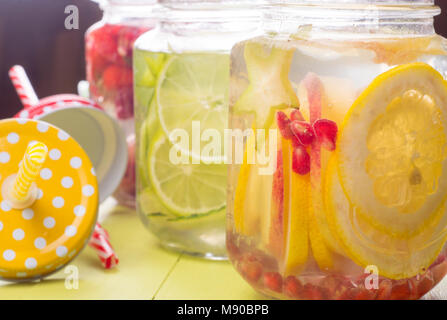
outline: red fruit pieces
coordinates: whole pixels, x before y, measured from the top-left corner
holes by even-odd
[[[257,282],[261,276],[262,274],[262,266],[260,262],[256,261],[249,261],[247,260],[241,263],[241,272],[244,277],[248,282],[253,283]]]
[[[310,171],[310,157],[304,146],[298,146],[293,150],[292,161],[292,170],[296,173],[301,175],[305,175],[309,173]]]
[[[398,282],[394,284],[389,299],[392,300],[408,300],[412,295],[412,294],[409,283],[407,280],[403,280],[402,282]]]
[[[386,279],[380,282],[378,291],[376,297],[377,300],[388,300],[391,294],[393,287],[392,288],[392,283],[390,280]]]
[[[431,290],[434,287],[435,283],[430,271],[428,271],[426,275],[421,279],[418,281],[417,286],[417,297],[415,298],[419,298],[421,297]]]
[[[117,51],[121,56],[126,57],[131,57],[133,49],[133,45],[134,43],[140,35],[149,30],[149,28],[141,28],[130,26],[125,26],[118,32]]]
[[[93,50],[107,60],[113,63],[117,62],[120,59],[117,48],[118,33],[120,29],[120,26],[106,24],[98,29],[94,30],[87,34],[87,50]]]
[[[284,112],[280,111],[279,110],[276,114],[276,118],[278,127],[283,138],[288,140],[292,138],[293,134],[290,128],[290,120]]]
[[[134,107],[133,102],[133,90],[132,86],[127,86],[129,87],[124,87],[116,92],[115,104],[116,110],[116,116],[120,119],[127,119],[133,117],[134,112],[133,107]]]
[[[285,279],[284,284],[284,293],[288,296],[292,298],[300,298],[302,294],[303,290],[303,286],[300,281],[293,276],[289,276]]]
[[[353,297],[354,300],[374,300],[376,296],[377,292],[377,290],[371,289],[362,288],[358,288],[355,295]]]
[[[290,117],[290,119],[293,121],[305,121],[305,120],[302,114],[299,109],[295,109],[291,112]]]
[[[269,289],[276,292],[281,292],[283,283],[281,275],[277,272],[266,272],[264,275],[264,285]]]
[[[284,183],[283,160],[282,151],[281,149],[277,151],[277,168],[273,176],[272,189],[271,223],[269,238],[269,248],[275,257],[279,257],[282,255],[283,247],[283,233],[284,228],[283,224],[284,218]]]
[[[319,288],[309,283],[308,283],[304,286],[303,293],[303,298],[309,300],[323,300],[323,295],[319,289]]]
[[[111,65],[104,70],[103,77],[103,81],[104,87],[108,90],[116,90],[123,87],[132,87],[133,77],[132,70],[126,67],[119,66],[115,65]]]
[[[292,132],[302,145],[306,146],[311,144],[313,142],[315,135],[312,126],[308,123],[304,121],[301,121],[295,120],[290,123],[290,128]]]
[[[317,139],[321,146],[330,151],[334,151],[336,148],[336,142],[338,129],[337,124],[333,121],[326,119],[319,119],[314,122],[313,127]]]

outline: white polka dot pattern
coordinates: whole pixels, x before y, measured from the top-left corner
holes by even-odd
[[[43,142],[48,148],[48,156],[37,177],[36,201],[31,207],[18,210],[13,208],[0,194],[0,271],[1,277],[5,279],[29,279],[44,276],[65,265],[83,248],[95,225],[98,200],[97,181],[89,158],[76,141],[65,132],[47,123],[23,119],[0,120],[0,180],[0,184],[8,177],[17,173],[24,151],[28,145],[34,141]]]

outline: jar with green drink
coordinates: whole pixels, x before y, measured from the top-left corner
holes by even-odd
[[[181,1],[161,0],[165,15],[158,27],[144,34],[136,41],[134,55],[134,72],[137,148],[137,206],[139,214],[147,228],[160,239],[162,246],[210,259],[226,259],[225,224],[227,169],[225,158],[224,131],[228,124],[228,109],[230,62],[229,54],[232,46],[237,42],[256,35],[258,31],[259,13],[256,6],[258,1],[188,0]]]

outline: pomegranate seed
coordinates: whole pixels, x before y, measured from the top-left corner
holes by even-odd
[[[290,128],[292,132],[304,146],[309,145],[313,142],[314,138],[314,133],[312,127],[308,122],[295,120],[290,123]]]
[[[378,290],[362,288],[357,288],[356,293],[356,295],[352,298],[355,300],[374,300],[374,299],[376,296],[376,291]]]
[[[322,280],[319,285],[321,289],[322,292],[324,292],[324,296],[328,299],[335,299],[340,296],[341,292],[345,286],[344,287],[344,283],[346,282],[346,279],[341,275],[337,275],[333,274],[335,275],[329,275]]]
[[[281,292],[282,288],[282,278],[280,274],[276,272],[268,272],[264,274],[264,283],[266,287],[273,291],[277,292]]]
[[[291,112],[290,117],[292,121],[295,121],[305,121],[305,120],[301,113],[299,109],[295,109]]]
[[[308,282],[304,287],[304,289],[303,296],[308,300],[322,300],[323,298],[323,297],[319,289]]]
[[[392,289],[391,295],[389,299],[392,300],[408,300],[408,299],[411,295],[411,291],[408,283],[406,279],[403,282],[395,284]]]
[[[390,296],[392,289],[392,282],[389,280],[385,279],[380,282],[378,291],[376,297],[377,300],[388,300]]]
[[[250,282],[257,282],[259,279],[262,273],[262,265],[258,262],[254,262],[246,261],[242,263],[241,267],[241,271],[244,277]]]
[[[302,292],[303,288],[303,287],[300,281],[293,276],[290,276],[285,279],[284,284],[284,291],[287,296],[294,298],[299,298]]]
[[[310,171],[310,157],[305,147],[303,146],[299,146],[293,150],[292,167],[293,171],[298,174],[303,175],[307,175]]]
[[[433,288],[435,284],[430,271],[428,271],[426,275],[420,280],[417,286],[417,293],[418,297],[417,298],[421,297]]]
[[[290,120],[284,112],[280,111],[278,111],[276,115],[277,120],[277,124],[281,134],[284,139],[291,139],[293,135],[293,134],[290,128]]]
[[[320,119],[314,122],[313,127],[315,134],[321,146],[325,148],[330,151],[336,150],[336,141],[338,128],[336,123],[330,120],[324,119]]]

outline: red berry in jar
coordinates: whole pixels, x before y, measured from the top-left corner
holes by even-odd
[[[104,18],[88,30],[86,34],[86,75],[90,85],[90,94],[93,100],[99,104],[111,115],[119,120],[128,136],[132,135],[134,131],[133,119],[134,115],[133,96],[133,46],[138,37],[155,26],[157,17],[151,12],[157,6],[156,1],[146,1],[144,5],[139,0],[122,1],[118,2],[105,0],[101,2],[101,7],[104,11]],[[135,195],[136,189],[134,157],[134,149],[132,141],[129,145],[129,166],[121,184],[115,195],[119,203],[132,207],[135,207]]]
[[[281,275],[277,272],[267,272],[265,273],[264,274],[264,283],[267,288],[273,291],[277,292],[281,292],[282,288],[282,279]]]
[[[115,65],[111,65],[103,72],[103,84],[105,89],[110,90],[117,90],[124,87],[132,87],[132,69],[125,67]]]

